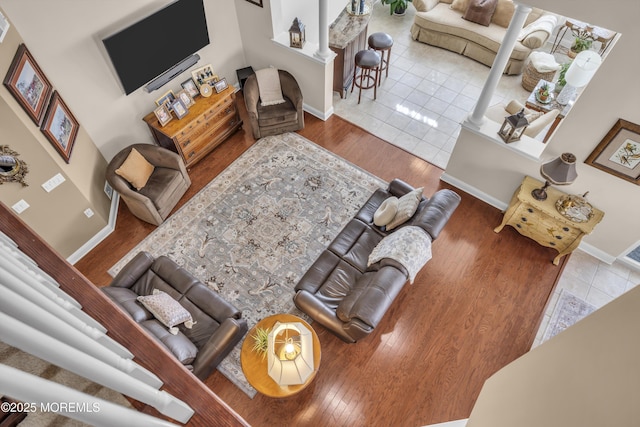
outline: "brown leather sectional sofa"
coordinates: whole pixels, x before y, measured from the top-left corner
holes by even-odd
[[[147,252],[139,252],[118,274],[109,286],[101,290],[139,325],[144,329],[198,377],[204,381],[222,360],[244,336],[248,329],[246,321],[242,318],[240,311],[166,256],[155,258]],[[169,332],[168,328],[155,318],[153,314],[137,301],[138,296],[152,295],[154,288],[167,293],[176,300],[191,314],[194,322],[191,329],[179,324],[179,330],[175,335]]]
[[[369,256],[378,243],[386,236],[405,226],[419,226],[428,233],[432,241],[436,239],[460,202],[460,196],[449,189],[439,190],[430,198],[423,197],[416,212],[408,222],[389,232],[373,224],[374,214],[383,201],[392,196],[400,197],[414,189],[409,184],[397,179],[391,182],[387,189],[378,189],[315,262],[295,287],[294,303],[298,308],[346,342],[353,343],[365,337],[374,330],[408,279],[409,273],[402,264],[388,257],[367,267]]]

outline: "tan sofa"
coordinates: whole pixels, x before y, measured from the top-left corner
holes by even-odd
[[[411,30],[412,39],[431,45],[439,47],[464,55],[488,66],[492,65],[515,9],[514,3],[510,0],[499,0],[488,27],[462,18],[467,8],[469,0],[412,0],[417,12]],[[527,18],[523,31],[519,37],[504,71],[505,74],[513,75],[522,73],[527,59],[532,50],[542,47],[549,37],[555,26],[557,19],[555,15],[546,12],[541,9],[533,8]]]

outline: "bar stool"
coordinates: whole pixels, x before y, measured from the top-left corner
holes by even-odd
[[[376,51],[370,50],[361,50],[355,56],[355,63],[352,87],[351,90],[352,93],[355,86],[359,87],[358,104],[360,103],[361,97],[362,89],[374,88],[374,101],[377,96],[377,84],[379,77],[379,72],[381,61],[381,57]],[[371,75],[372,71],[375,71],[375,77]],[[357,75],[358,68],[362,71]]]
[[[391,49],[393,45],[393,38],[389,34],[382,32],[378,32],[371,34],[368,38],[368,42],[369,48],[380,52],[381,56],[381,63],[380,72],[386,69],[385,77],[388,77],[389,69],[390,57]],[[381,83],[381,72],[378,83],[379,86]]]

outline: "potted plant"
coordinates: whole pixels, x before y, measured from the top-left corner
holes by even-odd
[[[563,63],[560,68],[557,81],[555,85],[554,92],[558,93],[563,89],[566,84],[565,76],[568,69],[572,61],[568,61],[570,62]]]
[[[546,83],[544,83],[538,88],[537,97],[539,101],[544,103],[548,100],[549,94],[549,85]]]
[[[268,348],[268,337],[270,330],[269,328],[264,329],[262,328],[256,328],[255,333],[252,337],[254,340],[254,344],[251,349],[260,355],[262,355],[263,360],[266,355]]]
[[[388,4],[390,7],[390,15],[404,15],[408,6],[408,3],[413,0],[381,0],[381,4]]]
[[[570,58],[574,58],[579,53],[590,48],[593,42],[593,39],[590,33],[586,32],[579,32],[576,36],[572,45],[567,53]]]

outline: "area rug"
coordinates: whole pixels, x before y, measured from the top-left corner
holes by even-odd
[[[262,138],[108,271],[113,277],[138,251],[146,251],[156,256],[167,255],[240,309],[250,329],[262,318],[279,313],[292,313],[302,316],[293,304],[294,287],[314,261],[378,187],[386,188],[387,183],[295,133]],[[252,398],[256,392],[245,379],[240,366],[240,342],[217,369]]]
[[[548,325],[543,336],[542,342],[548,340],[585,317],[595,311],[596,307],[574,295],[564,289],[562,289]]]

